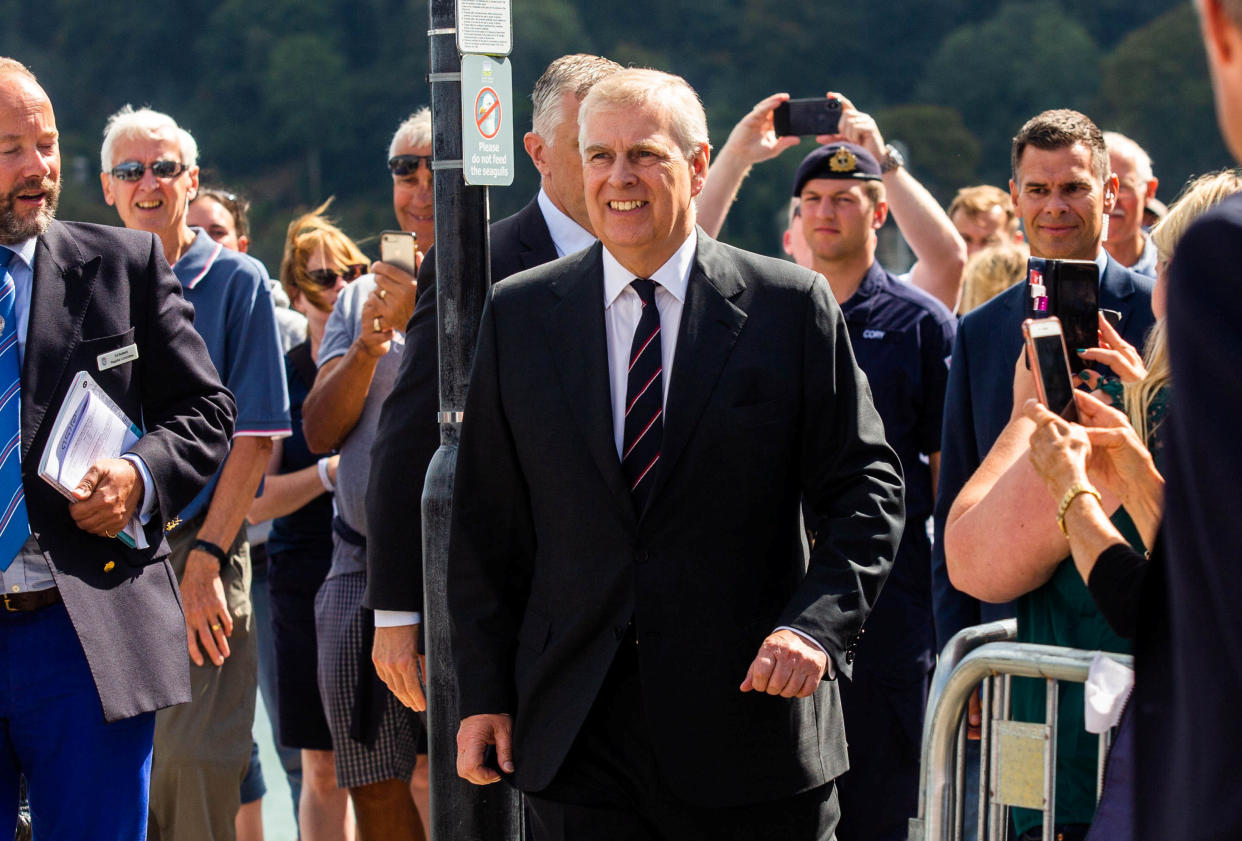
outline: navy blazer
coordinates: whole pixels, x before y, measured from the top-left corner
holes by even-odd
[[[372,609],[421,611],[423,602],[421,494],[429,464],[440,444],[440,430],[437,418],[440,407],[435,255],[433,248],[425,257],[419,275],[418,301],[406,333],[406,349],[392,390],[383,405],[376,434],[367,493],[367,588],[363,604]],[[557,259],[557,252],[536,198],[521,211],[490,226],[492,281],[497,282],[515,273]]]
[[[227,455],[235,413],[234,400],[220,382],[203,341],[193,327],[193,312],[166,260],[159,240],[150,234],[96,225],[55,222],[37,242],[21,386],[22,472],[31,529],[49,565],[90,666],[106,720],[113,721],[190,700],[186,634],[176,581],[168,561],[164,525],[200,491]],[[55,416],[74,375],[86,369],[117,405],[144,428],[144,435],[132,449],[151,471],[157,509],[146,529],[151,546],[143,552],[79,529],[70,517],[67,500],[38,476],[38,466]],[[97,356],[134,344],[139,352],[134,360],[100,372]]]
[[[1154,564],[1145,583],[1136,646],[1136,825],[1139,839],[1234,839],[1242,837],[1242,802],[1237,795],[1238,746],[1242,743],[1242,610],[1242,519],[1239,515],[1239,485],[1242,480],[1242,387],[1242,300],[1239,273],[1242,262],[1242,198],[1234,196],[1206,215],[1181,238],[1169,272],[1168,332],[1172,387],[1166,437],[1167,482],[1162,536],[1164,564]]]
[[[951,361],[942,428],[941,464],[934,519],[936,537],[932,558],[932,595],[938,650],[961,628],[1015,615],[1012,603],[987,604],[956,590],[948,579],[942,538],[947,516],[956,496],[980,464],[1011,417],[1013,369],[1023,344],[1021,325],[1026,316],[1027,284],[1022,281],[961,318]],[[1108,257],[1100,288],[1100,307],[1121,312],[1120,334],[1140,350],[1155,319],[1150,306],[1152,279],[1134,272]]]

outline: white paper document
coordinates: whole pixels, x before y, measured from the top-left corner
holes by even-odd
[[[57,414],[39,466],[39,476],[72,501],[73,492],[92,465],[100,459],[118,457],[129,450],[141,435],[141,431],[107,395],[86,371],[76,374]],[[150,545],[136,514],[117,537],[129,546],[144,549]]]

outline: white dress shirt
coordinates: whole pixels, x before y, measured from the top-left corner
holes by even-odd
[[[555,205],[545,191],[541,188],[537,197],[537,202],[554,244],[558,258],[589,248],[597,241],[594,235],[585,229]]]
[[[605,247],[603,253],[605,324],[615,445],[620,459],[623,445],[625,412],[631,349],[635,332],[641,317],[642,301],[630,284],[637,276],[622,266]],[[663,399],[666,404],[672,378],[674,357],[684,303],[697,245],[697,232],[692,232],[670,259],[649,278],[656,282],[655,299],[660,318]]]

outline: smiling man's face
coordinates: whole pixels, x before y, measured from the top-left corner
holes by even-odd
[[[159,178],[151,171],[151,164],[162,160],[183,163],[182,152],[174,130],[167,130],[151,136],[121,137],[114,144],[112,166],[133,161],[144,165],[145,169],[138,181],[125,181],[103,172],[101,179],[106,203],[115,206],[126,228],[151,232],[162,238],[173,236],[187,225],[186,218],[189,196],[198,189],[198,167],[189,168],[170,178]]]

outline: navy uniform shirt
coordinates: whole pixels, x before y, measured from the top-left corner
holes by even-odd
[[[859,367],[867,374],[877,410],[883,420],[887,441],[900,458],[905,478],[907,523],[893,569],[866,627],[866,635],[859,645],[858,668],[931,667],[935,653],[930,591],[930,543],[925,525],[933,510],[933,493],[927,456],[940,450],[942,413],[957,319],[934,297],[895,278],[877,263],[872,264],[857,291],[841,306]]]

